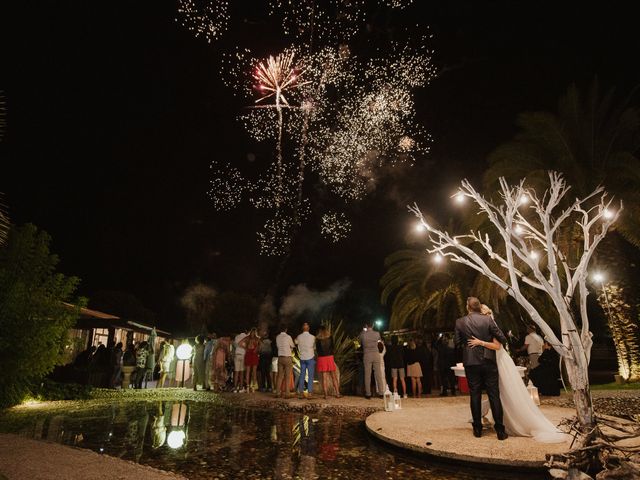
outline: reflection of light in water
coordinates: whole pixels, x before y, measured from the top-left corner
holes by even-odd
[[[275,442],[279,441],[278,440],[277,428],[275,424],[271,426],[271,431],[270,435],[271,441]]]
[[[309,434],[309,424],[310,416],[304,415],[299,422],[296,422],[292,428],[292,433],[293,437],[292,444],[292,448],[296,447],[300,442],[303,436],[308,438]]]
[[[174,430],[169,433],[167,440],[167,445],[173,449],[177,449],[183,446],[185,441],[186,435],[183,430]]]

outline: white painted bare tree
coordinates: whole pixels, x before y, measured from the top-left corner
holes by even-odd
[[[595,422],[589,387],[588,368],[592,343],[587,308],[589,264],[596,248],[618,217],[622,208],[621,202],[614,207],[603,188],[598,188],[585,198],[578,198],[572,204],[567,201],[570,188],[559,173],[549,172],[550,187],[542,196],[525,185],[525,179],[517,185],[508,185],[503,177],[500,181],[500,199],[494,202],[481,195],[468,181],[464,180],[456,196],[459,201],[469,198],[478,206],[478,214],[486,215],[494,230],[488,234],[475,231],[461,235],[454,235],[428,224],[417,205],[410,206],[409,210],[418,217],[430,240],[429,253],[464,264],[479,272],[504,289],[523,307],[563,359],[572,389],[579,422],[583,433],[592,430]],[[531,302],[525,284],[546,293],[559,314],[561,338],[557,337],[549,324]],[[570,224],[577,225],[581,235],[579,253],[572,262],[558,240],[558,235]]]

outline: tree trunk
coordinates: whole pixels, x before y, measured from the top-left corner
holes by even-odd
[[[571,355],[563,357],[573,394],[573,398],[580,427],[582,434],[581,443],[584,445],[591,441],[595,430],[596,422],[589,385],[587,356],[584,350],[579,336],[575,330],[572,332],[563,332],[563,335],[570,345],[569,351]]]

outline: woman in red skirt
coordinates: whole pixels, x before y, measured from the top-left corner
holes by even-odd
[[[336,398],[340,398],[338,378],[337,377],[337,368],[334,359],[334,347],[333,340],[328,329],[324,326],[320,326],[316,339],[316,347],[318,356],[317,361],[316,370],[321,373],[321,381],[325,400],[327,397],[327,393],[326,378],[328,374],[330,375],[334,386]]]
[[[243,339],[239,345],[246,349],[245,357],[246,383],[249,392],[253,392],[257,386],[257,369],[259,362],[259,356],[258,352],[261,342],[261,340],[257,333],[257,328],[252,328],[248,336]]]

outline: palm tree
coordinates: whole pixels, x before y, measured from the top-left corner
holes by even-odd
[[[519,114],[517,124],[520,130],[514,139],[498,147],[489,157],[490,166],[485,175],[485,185],[488,191],[494,191],[499,177],[503,176],[510,180],[525,178],[533,187],[540,187],[545,180],[549,170],[561,171],[578,197],[586,195],[599,185],[604,185],[609,193],[623,200],[625,207],[615,231],[609,234],[598,254],[598,263],[607,266],[609,281],[602,289],[598,299],[605,312],[610,312],[608,323],[616,346],[620,373],[626,378],[640,379],[640,337],[637,324],[638,312],[629,281],[629,262],[624,253],[627,244],[640,248],[640,160],[637,155],[640,150],[640,110],[630,105],[631,96],[616,104],[613,88],[602,95],[597,80],[594,80],[587,95],[582,94],[575,85],[571,85],[559,101],[557,113],[537,112]],[[576,242],[572,230],[559,232],[558,241],[568,243],[579,253],[580,245]]]
[[[440,267],[422,251],[405,249],[398,251],[388,256],[385,260],[386,271],[380,282],[382,288],[381,303],[391,306],[390,329],[410,328],[444,330],[452,330],[455,319],[463,315],[465,304],[460,281],[456,281],[449,271]]]

